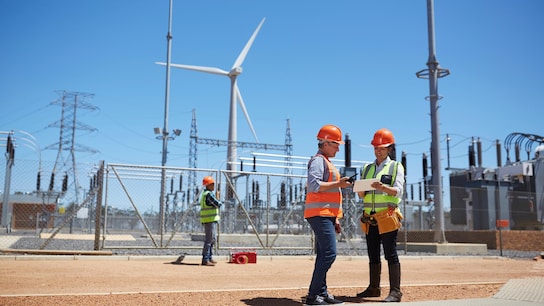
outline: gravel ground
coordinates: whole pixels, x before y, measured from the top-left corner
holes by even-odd
[[[300,305],[306,293],[314,262],[312,257],[304,256],[259,257],[257,264],[230,264],[225,261],[226,257],[216,257],[219,262],[215,267],[199,266],[199,256],[189,256],[179,265],[171,265],[171,259],[142,256],[138,258],[127,259],[99,256],[80,256],[51,257],[47,260],[27,258],[0,258],[0,305],[222,305]],[[544,277],[544,260],[473,256],[462,257],[438,256],[419,257],[401,256],[401,263],[403,274],[402,281],[403,301],[428,301],[491,297],[510,279],[534,277]],[[327,277],[330,292],[347,303],[379,302],[388,292],[387,271],[382,272],[382,297],[365,300],[354,297],[368,285],[368,261],[363,257],[353,258],[347,256],[337,258]]]
[[[233,265],[221,262],[215,267],[200,267],[197,261],[184,267],[176,266],[165,269],[164,261],[147,264],[130,262],[102,261],[91,262],[75,260],[65,262],[51,261],[0,261],[0,267],[3,277],[0,281],[0,305],[55,305],[272,305],[300,305],[306,293],[313,261],[302,260],[303,265],[283,265],[281,269],[261,261],[256,265]],[[444,266],[442,270],[423,271],[429,266],[417,266],[421,261],[418,257],[427,258],[430,266],[441,266],[447,256],[430,253],[399,251],[403,270],[403,301],[425,301],[491,297],[498,292],[504,283],[510,278],[537,276],[544,277],[543,261],[539,259],[540,252],[528,252],[508,250],[488,250],[487,255],[494,259],[483,262],[470,261],[471,256],[459,256],[450,268]],[[355,269],[340,261],[335,262],[328,278],[332,294],[348,303],[379,302],[380,298],[364,300],[354,297],[367,285],[368,277],[365,242],[358,239],[352,243],[342,241],[338,243],[339,256],[360,256]],[[136,237],[137,242],[119,241],[108,241],[108,249],[115,255],[148,256],[176,256],[182,253],[197,259],[201,252],[202,241],[187,239],[172,242],[169,249],[156,249],[147,237]],[[94,250],[94,240],[53,239],[47,246],[46,250]],[[271,256],[288,255],[304,259],[313,254],[307,249],[276,249],[272,250],[257,250],[258,256]],[[34,237],[23,237],[9,247],[13,249],[30,249],[38,250],[45,240]],[[240,242],[217,250],[216,258],[227,258],[231,247],[245,247]],[[221,283],[233,278],[243,283],[248,289],[241,290]],[[279,282],[286,283],[287,278],[277,276],[288,272],[288,283],[294,282],[290,289],[283,286],[273,289]],[[211,273],[202,273],[202,269],[215,269],[213,273],[220,271],[217,276],[208,280],[204,278]],[[381,299],[387,294],[387,276],[385,271],[382,275],[383,292]],[[251,266],[258,267],[253,278],[247,271]],[[126,248],[134,245],[146,245],[151,248]],[[180,278],[190,277],[190,288]],[[51,290],[51,286],[65,289],[59,291]],[[245,272],[235,272],[240,266],[244,268]],[[543,267],[535,270],[532,266],[538,264]],[[211,281],[214,285],[212,290],[208,285]],[[71,275],[66,282],[60,281]],[[482,266],[492,263],[487,269]],[[261,288],[259,284],[270,284]],[[177,282],[179,286],[169,287]],[[481,259],[482,255],[472,257]],[[353,269],[358,271],[354,276]],[[24,288],[34,288],[29,291]]]
[[[168,248],[159,249],[153,247],[153,243],[147,238],[136,238],[138,242],[118,241],[108,241],[108,250],[112,251],[113,255],[150,255],[155,256],[184,254],[191,255],[199,255],[201,252],[202,242],[189,239],[179,240],[173,240]],[[93,250],[95,241],[85,240],[59,239],[53,239],[47,246],[46,250]],[[363,240],[354,240],[353,245],[345,241],[340,241],[337,246],[339,255],[344,256],[366,256],[366,246]],[[494,250],[488,249],[487,256],[499,256],[510,258],[531,259],[540,255],[539,251]],[[23,237],[9,247],[12,249],[22,249],[39,250],[45,240],[34,237]],[[271,256],[288,255],[312,255],[311,250],[299,249],[274,249],[270,250],[259,250],[260,254]],[[226,245],[222,244],[222,248],[217,251],[217,255],[228,255],[231,247],[245,247],[242,243],[234,244]],[[417,256],[439,256],[434,253],[412,252],[406,252],[401,250],[398,255]],[[133,245],[144,246],[149,248],[122,248],[128,246],[135,246]],[[177,248],[182,246],[184,249]],[[195,247],[193,249],[186,247]]]

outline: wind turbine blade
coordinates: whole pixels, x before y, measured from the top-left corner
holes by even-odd
[[[174,64],[170,64],[171,67],[179,68],[181,69],[197,71],[221,75],[228,75],[228,72],[218,68],[212,67],[196,66],[190,65]],[[166,66],[166,63],[162,62],[156,62],[156,64]]]
[[[245,116],[250,128],[257,143],[259,142],[258,138],[251,122],[251,120],[248,113],[244,103],[239,89],[237,85],[235,85],[236,96],[239,103]]]
[[[251,46],[257,35],[265,20],[265,18],[262,19],[262,20],[247,43],[242,51],[239,55],[232,68],[230,69],[241,66]]]

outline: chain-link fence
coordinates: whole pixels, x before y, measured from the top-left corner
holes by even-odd
[[[118,164],[78,165],[81,173],[86,173],[77,180],[65,177],[63,172],[57,180],[47,181],[53,175],[37,170],[51,167],[48,163],[40,164],[30,161],[18,161],[11,174],[9,195],[2,193],[0,201],[8,203],[8,216],[0,234],[0,249],[71,250],[77,251],[110,250],[119,253],[143,254],[150,251],[179,252],[198,252],[202,249],[203,229],[199,219],[201,183],[204,176],[212,176],[216,181],[216,192],[222,203],[217,249],[248,248],[280,253],[297,254],[310,254],[314,243],[311,229],[302,215],[306,193],[306,176],[271,173]],[[517,185],[492,182],[481,182],[473,186],[450,188],[451,209],[444,211],[444,226],[447,242],[472,242],[487,243],[491,238],[475,238],[480,231],[515,230],[542,231],[543,203],[536,193],[523,190]],[[432,242],[437,226],[435,208],[426,191],[433,189],[419,184],[407,184],[405,199],[399,206],[405,217],[398,242]],[[342,232],[338,237],[340,254],[362,254],[365,249],[364,237],[358,225],[363,206],[360,198],[348,189],[343,190],[344,217],[341,221]],[[87,180],[90,184],[85,188],[73,185]],[[6,168],[0,168],[0,179],[7,176]]]
[[[219,226],[220,232],[218,248],[240,248],[298,250],[311,250],[313,245],[312,232],[308,224],[303,217],[305,194],[306,176],[256,172],[230,171],[167,167],[163,174],[163,168],[121,165],[108,165],[106,182],[105,212],[103,248],[201,248],[202,228],[199,218],[201,183],[204,176],[214,176],[216,183],[216,194],[223,203]],[[358,216],[360,212],[354,200],[347,196],[343,232],[340,239],[348,240],[355,237],[360,238],[360,231],[357,225]],[[108,237],[128,232],[138,238],[130,242],[109,241]],[[162,212],[159,194],[161,182],[165,182],[166,190]]]

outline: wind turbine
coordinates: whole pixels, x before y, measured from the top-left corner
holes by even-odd
[[[230,104],[229,118],[228,139],[227,162],[227,170],[233,170],[236,161],[237,137],[237,113],[236,102],[238,101],[256,141],[259,142],[243,100],[237,84],[237,78],[242,72],[242,68],[241,66],[248,52],[264,22],[266,18],[263,18],[229,71],[226,71],[219,68],[177,64],[170,64],[171,67],[208,73],[222,75],[229,77],[231,81]],[[166,63],[160,62],[155,63],[161,65],[166,65]]]

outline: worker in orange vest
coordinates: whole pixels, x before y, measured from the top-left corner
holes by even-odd
[[[327,291],[326,275],[336,258],[336,233],[340,233],[341,227],[338,219],[342,217],[342,198],[341,189],[352,185],[348,177],[341,177],[338,171],[329,159],[334,157],[339,150],[339,146],[344,143],[341,130],[337,126],[331,125],[324,125],[317,134],[318,146],[318,151],[310,160],[308,164],[307,187],[307,193],[304,212],[304,217],[310,225],[315,235],[316,260],[312,277],[305,303],[307,305],[318,305],[343,304]]]

